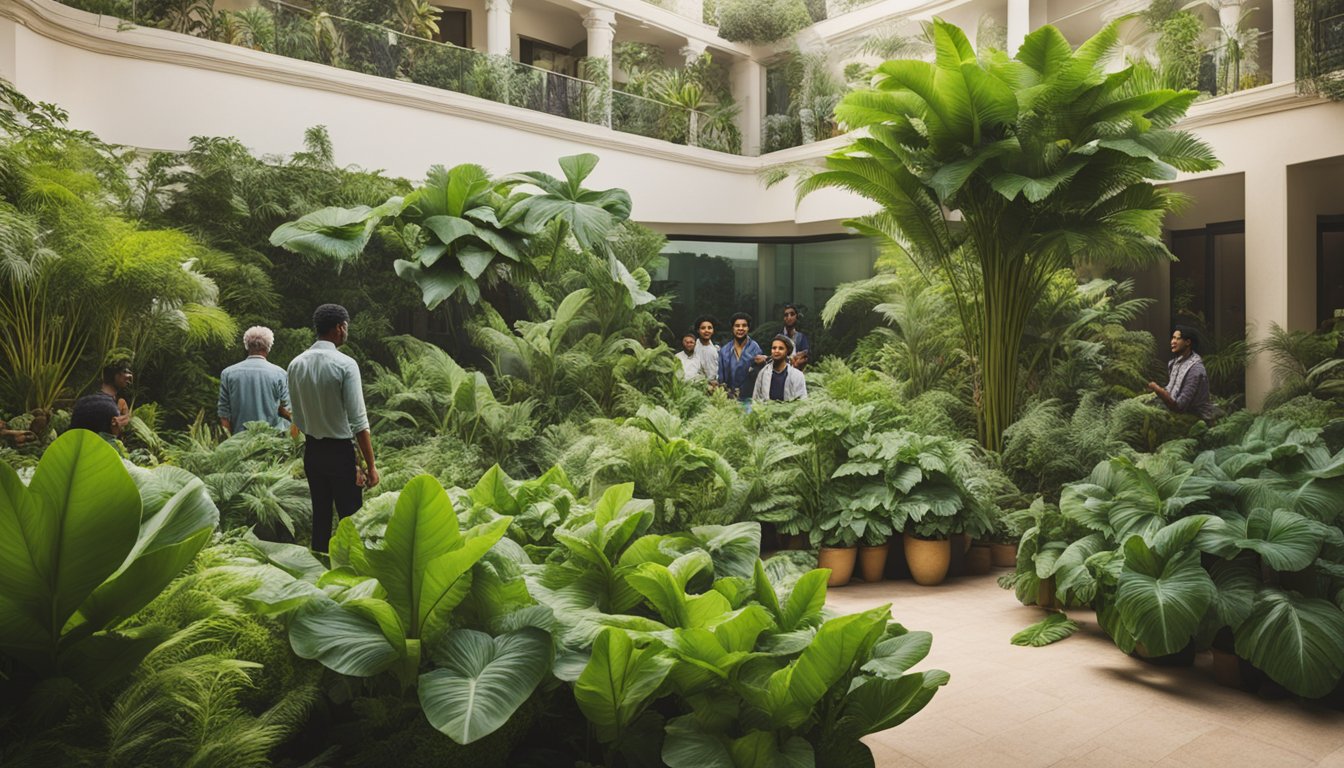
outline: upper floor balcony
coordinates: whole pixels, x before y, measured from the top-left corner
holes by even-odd
[[[936,14],[962,27],[977,47],[1014,50],[1029,30],[1052,23],[1076,44],[1121,17],[1121,42],[1114,65],[1135,64],[1157,83],[1174,88],[1193,88],[1213,99],[1274,84],[1297,82],[1325,94],[1344,93],[1336,73],[1344,70],[1344,0],[958,0],[937,3],[903,0],[434,0],[361,3],[348,0],[201,0],[169,4],[147,0],[61,0],[65,5],[118,17],[124,24],[150,26],[342,69],[434,87],[654,139],[733,154],[758,155],[817,142],[842,133],[831,112],[846,90],[864,84],[873,65],[888,57],[928,55],[918,24]],[[786,11],[797,3],[793,22],[770,17]],[[765,15],[742,17],[743,8]]]

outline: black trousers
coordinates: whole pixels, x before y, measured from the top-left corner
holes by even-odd
[[[362,507],[362,488],[356,484],[356,460],[354,444],[350,439],[331,439],[306,436],[303,462],[313,509],[312,550],[327,553],[333,532],[332,509],[341,519],[352,515]]]

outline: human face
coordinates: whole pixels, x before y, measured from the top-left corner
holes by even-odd
[[[787,346],[783,341],[776,340],[771,342],[771,359],[777,365],[783,362],[787,358],[788,352]]]
[[[712,322],[708,321],[702,321],[698,326],[698,333],[700,339],[707,343],[711,341],[714,331],[714,326]]]
[[[1190,350],[1192,343],[1191,339],[1183,337],[1181,331],[1178,330],[1173,332],[1170,342],[1170,348],[1172,353],[1178,355],[1184,355]]]
[[[685,335],[682,339],[683,349],[687,355],[693,355],[694,353],[697,342],[695,337],[691,335]]]
[[[335,344],[338,346],[343,345],[348,340],[349,334],[349,321],[341,322],[337,327],[338,339]]]
[[[114,386],[119,390],[123,390],[129,387],[133,380],[133,373],[129,370],[123,370],[114,376]]]
[[[747,337],[749,330],[749,323],[744,319],[739,319],[734,321],[732,326],[734,338],[740,341]]]
[[[791,328],[795,326],[797,321],[797,311],[792,308],[785,308],[783,315],[783,322],[786,327]]]

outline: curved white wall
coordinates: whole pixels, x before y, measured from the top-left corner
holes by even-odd
[[[182,150],[195,135],[235,136],[257,153],[288,154],[300,149],[303,129],[319,123],[329,127],[339,161],[418,180],[430,164],[478,163],[499,174],[532,169],[558,173],[557,157],[591,151],[603,159],[588,184],[593,187],[622,186],[633,195],[635,220],[674,232],[692,232],[712,223],[715,234],[729,234],[740,226],[753,234],[783,235],[840,231],[837,221],[869,210],[866,202],[838,193],[814,195],[795,211],[791,184],[766,190],[755,176],[766,161],[674,145],[416,84],[364,75],[153,29],[135,28],[118,31],[115,20],[78,11],[46,0],[17,0],[0,5],[0,73],[31,98],[53,102],[68,110],[73,127],[93,131],[108,142],[149,149]],[[820,156],[824,145],[772,155],[771,160]]]

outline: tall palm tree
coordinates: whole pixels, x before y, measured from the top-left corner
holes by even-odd
[[[847,129],[866,129],[865,135],[826,158],[826,169],[799,181],[799,198],[826,186],[846,189],[880,204],[881,211],[846,223],[852,228],[908,250],[925,269],[936,270],[951,286],[961,328],[978,372],[979,433],[984,446],[997,451],[1017,406],[1020,345],[1027,317],[1053,274],[1079,260],[1135,266],[1173,258],[1160,239],[1162,219],[1182,198],[1151,183],[1174,179],[1178,171],[1197,172],[1218,166],[1210,148],[1186,132],[1171,129],[1198,95],[1195,91],[1150,90],[1133,85],[1131,69],[1108,74],[1105,65],[1118,40],[1114,22],[1074,51],[1059,31],[1047,25],[1028,36],[1015,59],[1000,51],[979,58],[960,28],[937,19],[932,26],[935,61],[895,60],[878,66],[873,87],[848,93],[835,112]]]

